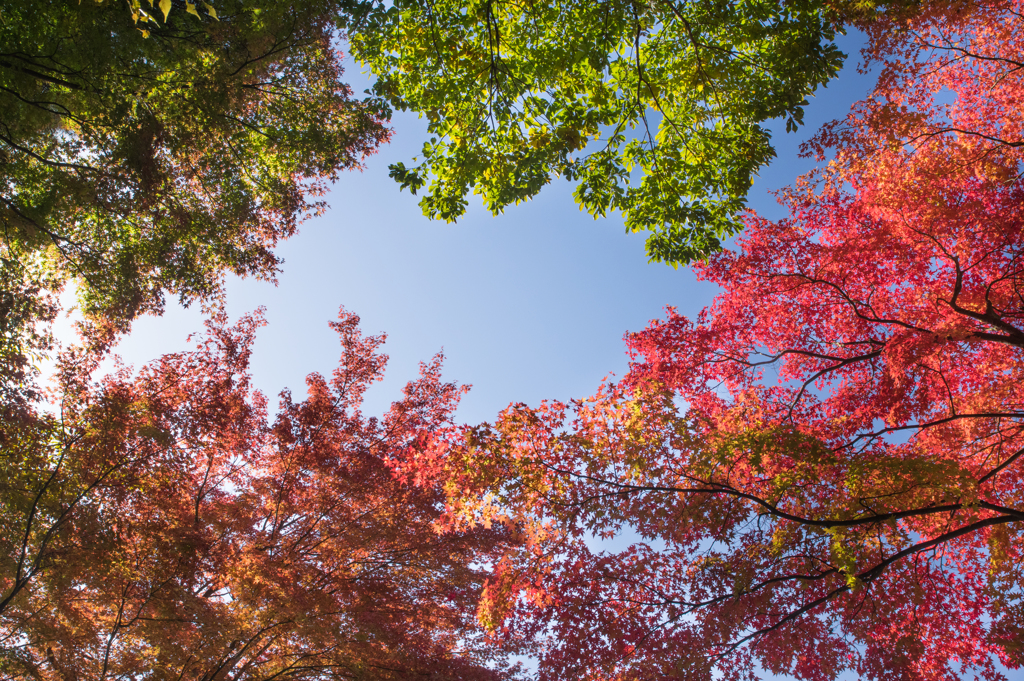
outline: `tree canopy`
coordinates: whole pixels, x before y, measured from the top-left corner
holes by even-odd
[[[366,3],[348,27],[353,54],[378,76],[374,91],[398,108],[425,115],[431,136],[415,166],[392,165],[392,176],[411,191],[426,191],[420,205],[427,216],[453,221],[465,212],[469,192],[477,193],[492,213],[532,197],[557,176],[576,182],[575,200],[595,217],[621,210],[629,231],[650,233],[646,249],[652,260],[673,264],[688,263],[717,251],[723,238],[740,231],[739,215],[755,175],[775,156],[767,124],[778,118],[792,131],[801,124],[807,98],[837,75],[845,56],[832,41],[847,19],[868,17],[872,3],[823,3],[817,0],[730,2],[715,0],[638,2],[571,0],[531,3],[496,0],[401,0],[381,5]],[[900,9],[907,3],[883,3]]]
[[[260,317],[251,315],[232,327],[217,315],[195,349],[159,358],[136,373],[123,368],[98,381],[92,376],[110,337],[62,355],[56,393],[58,412],[38,409],[3,421],[0,498],[0,676],[47,681],[122,679],[411,679],[429,675],[452,680],[483,681],[512,676],[501,648],[488,643],[474,617],[485,565],[514,535],[501,526],[442,533],[443,491],[401,484],[391,472],[392,465],[414,455],[430,433],[448,425],[463,389],[440,380],[440,355],[427,365],[382,418],[366,418],[360,411],[363,394],[384,372],[383,338],[362,336],[356,315],[343,311],[333,326],[342,341],[342,361],[330,377],[310,374],[304,401],[282,392],[277,418],[268,420],[266,398],[251,388],[247,360]]]
[[[798,126],[807,97],[836,74],[843,57],[831,41],[846,19],[865,16],[860,3],[624,3],[564,2],[525,6],[507,3],[355,2],[266,3],[237,0],[199,4],[181,1],[76,4],[55,1],[7,3],[0,31],[0,103],[6,112],[0,130],[0,215],[4,277],[37,291],[77,280],[84,311],[126,322],[143,312],[160,310],[168,293],[186,302],[218,296],[224,273],[271,278],[279,264],[272,247],[294,233],[301,219],[324,206],[315,199],[339,170],[354,167],[385,138],[386,104],[426,114],[433,135],[417,168],[394,167],[391,174],[414,191],[430,183],[422,205],[430,216],[453,219],[463,212],[469,190],[481,193],[492,211],[533,196],[555,175],[578,181],[577,199],[596,216],[621,208],[632,231],[651,230],[649,251],[653,259],[677,264],[707,255],[741,225],[736,219],[753,176],[774,155],[765,123],[777,118]],[[377,97],[354,101],[342,79],[338,30],[346,31],[353,51],[377,74]]]
[[[177,0],[141,15],[117,3],[16,0],[5,3],[0,32],[0,222],[4,236],[0,249],[4,269],[26,280],[78,281],[84,310],[125,322],[142,312],[160,310],[168,292],[185,302],[216,297],[224,273],[271,278],[279,265],[272,246],[294,233],[301,218],[323,207],[315,198],[337,171],[353,167],[387,137],[377,107],[351,98],[344,82],[336,42],[337,2],[291,3],[218,0],[213,14]]]
[[[172,0],[96,5],[13,2],[0,19],[0,225],[0,468],[0,676],[38,679],[405,679],[431,675],[468,681],[516,677],[509,653],[537,652],[541,680],[754,679],[764,670],[824,681],[849,671],[868,679],[949,680],[1024,666],[1024,251],[1024,29],[1024,1],[899,3],[727,2],[430,2],[194,3]],[[674,312],[628,338],[630,372],[586,400],[510,406],[491,424],[456,426],[452,415],[463,389],[442,380],[437,356],[382,418],[364,417],[361,398],[384,369],[383,338],[362,336],[355,316],[342,311],[336,323],[343,357],[333,376],[309,375],[305,400],[283,392],[275,417],[251,385],[247,362],[259,315],[232,325],[216,310],[196,348],[96,379],[98,365],[135,315],[159,311],[168,293],[187,301],[217,299],[225,272],[271,277],[279,264],[272,247],[318,206],[326,182],[384,141],[387,105],[422,112],[433,134],[418,166],[391,169],[402,186],[420,191],[427,215],[455,220],[476,191],[493,211],[533,196],[556,175],[578,181],[577,199],[595,215],[622,209],[630,229],[651,231],[651,258],[693,267],[722,292],[694,321]],[[823,164],[779,195],[789,217],[772,221],[742,210],[752,176],[772,157],[768,121],[799,126],[806,98],[835,75],[843,57],[831,41],[849,20],[865,27],[879,85],[844,118],[824,127],[806,146]],[[49,394],[30,384],[32,354],[49,350],[56,291],[76,279],[92,329],[80,346],[62,352]],[[340,79],[339,29],[377,74],[376,97],[356,103]],[[743,230],[729,251],[721,239]]]

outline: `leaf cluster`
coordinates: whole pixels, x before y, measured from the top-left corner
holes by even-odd
[[[198,15],[191,3],[166,0],[156,9],[129,2],[129,11],[119,4],[17,1],[5,3],[0,29],[0,108],[0,220],[2,257],[23,267],[40,266],[55,282],[77,281],[84,312],[105,315],[123,325],[142,312],[161,310],[166,293],[184,302],[217,297],[224,273],[272,278],[279,264],[272,246],[294,233],[301,219],[320,208],[314,199],[338,170],[354,167],[386,137],[377,106],[352,100],[341,78],[340,55],[335,47],[337,4],[218,2],[216,14]]]
[[[755,174],[775,156],[766,123],[782,118],[791,131],[801,123],[807,98],[836,75],[845,57],[832,42],[838,29],[834,13],[819,2],[678,2],[563,1],[542,3],[496,0],[465,2],[407,0],[364,7],[362,16],[354,12],[348,31],[354,55],[378,76],[374,91],[398,109],[416,111],[426,118],[431,136],[417,165],[394,164],[391,175],[405,188],[427,191],[421,203],[425,215],[451,221],[464,214],[470,190],[494,213],[532,197],[557,176],[577,183],[576,202],[595,217],[622,210],[628,231],[650,233],[646,247],[652,260],[679,265],[708,256],[741,227],[737,218]]]

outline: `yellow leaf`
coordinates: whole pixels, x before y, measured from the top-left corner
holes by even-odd
[[[142,29],[138,29],[142,34],[144,38],[148,38],[150,36],[150,32],[148,30]]]
[[[167,21],[172,4],[171,0],[160,0],[159,5],[160,10],[164,13],[164,21]]]
[[[204,1],[203,3],[205,8],[210,16],[219,21],[215,8],[209,3]]]
[[[187,13],[191,14],[197,17],[197,18],[201,18],[196,9],[195,5],[191,2],[186,2],[186,9]]]

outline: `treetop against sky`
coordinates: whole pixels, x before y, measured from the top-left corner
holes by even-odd
[[[681,264],[717,250],[721,239],[734,233],[754,176],[774,155],[766,123],[777,118],[792,130],[802,121],[808,97],[837,74],[844,56],[833,41],[845,14],[813,2],[683,3],[473,3],[467,4],[347,2],[274,3],[221,2],[199,12],[193,3],[89,3],[78,7],[57,1],[8,3],[3,22],[4,183],[5,261],[44,281],[77,280],[84,310],[124,320],[161,308],[168,293],[186,303],[218,296],[224,274],[273,278],[279,267],[272,248],[324,205],[316,200],[341,170],[355,167],[387,137],[383,123],[393,108],[425,115],[429,136],[416,169],[397,163],[390,172],[405,188],[427,190],[421,205],[428,216],[450,220],[464,214],[470,189],[494,212],[528,198],[559,175],[576,183],[576,201],[594,216],[621,210],[631,231],[651,231],[647,254],[654,260]],[[342,75],[337,28],[342,28],[357,59],[374,72],[373,96],[354,98]]]
[[[1021,412],[1021,68],[1021,3],[834,4],[792,3],[304,3],[170,3],[14,6],[4,17],[4,144],[3,457],[0,669],[11,678],[396,678],[434,672],[453,679],[515,678],[509,655],[533,655],[540,679],[756,678],[768,671],[797,678],[994,679],[1022,665]],[[383,336],[364,335],[342,301],[396,334],[400,355],[429,358],[443,343],[458,378],[463,350],[489,371],[487,407],[465,427],[454,411],[465,390],[441,377],[441,356],[383,385]],[[32,375],[35,357],[48,352],[52,294],[76,281],[91,330],[84,344],[62,350],[46,405]],[[305,376],[305,396],[282,391],[273,410],[249,367],[272,366],[271,395],[311,368],[307,330],[328,316],[343,348],[333,374]],[[158,326],[165,294],[202,303],[208,331],[188,349],[137,331]],[[790,160],[808,96],[874,85],[859,103],[807,108],[807,175],[778,164],[762,179],[773,153]],[[627,337],[629,366],[588,399],[539,400],[592,393],[624,328],[641,329],[660,304],[680,307]],[[338,20],[377,80],[352,88],[333,41]],[[838,72],[843,29],[863,27],[870,78]],[[105,359],[120,338],[154,360],[133,372]],[[781,188],[781,205],[742,212],[754,180]],[[651,266],[623,228],[650,232],[648,257],[695,264],[682,270]],[[218,307],[267,303],[270,308],[231,325]],[[573,203],[597,215],[621,209],[624,222],[583,225]],[[271,352],[252,351],[263,313],[271,320]],[[460,224],[421,227],[412,217],[422,211]],[[568,384],[564,356],[583,368]],[[594,536],[629,540],[596,546]]]

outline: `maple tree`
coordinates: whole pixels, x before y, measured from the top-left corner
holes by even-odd
[[[541,637],[540,678],[649,679],[757,678],[760,669],[804,679],[834,679],[847,670],[870,679],[1003,679],[999,667],[1024,667],[1024,186],[1022,182],[1023,4],[1016,0],[976,6],[958,3],[874,33],[868,54],[884,61],[878,88],[845,119],[825,128],[809,148],[834,155],[832,164],[780,195],[790,217],[775,222],[748,214],[737,246],[694,267],[723,291],[693,322],[675,313],[627,339],[633,361],[628,375],[587,400],[511,406],[495,423],[450,433],[413,463],[409,472],[429,482],[446,481],[452,527],[495,522],[527,530],[528,540],[498,561],[481,604],[481,618],[497,635]]]
[[[390,468],[413,454],[433,431],[448,426],[463,389],[440,379],[441,355],[428,364],[381,419],[361,414],[362,395],[382,374],[387,357],[379,352],[383,337],[361,336],[356,315],[343,311],[332,325],[341,338],[342,360],[332,376],[309,375],[306,400],[297,401],[285,390],[276,419],[268,423],[265,398],[251,388],[247,367],[258,314],[229,327],[223,315],[215,316],[195,350],[164,356],[135,373],[123,367],[98,382],[90,378],[114,334],[99,328],[88,343],[61,356],[53,411],[37,410],[3,421],[0,492],[0,673],[4,678],[67,679],[400,679],[418,677],[485,680],[514,677],[501,649],[488,644],[474,618],[485,563],[514,538],[502,527],[441,532],[442,490],[401,484]]]
[[[956,154],[963,154],[965,162],[980,162],[979,172],[1001,172],[1012,179],[1024,138],[1020,99],[1020,83],[1016,73],[1023,63],[1024,41],[1019,34],[1022,9],[1020,3],[1003,1],[978,5],[957,0],[923,3],[917,18],[896,23],[876,22],[862,24],[870,39],[864,51],[868,63],[881,66],[877,87],[869,97],[855,105],[848,116],[827,125],[805,146],[805,152],[816,154],[822,159],[834,153],[831,174],[840,180],[870,166],[875,155],[900,142],[913,149],[953,144]],[[971,166],[965,166],[958,171],[971,173]],[[992,153],[991,164],[984,161]]]

